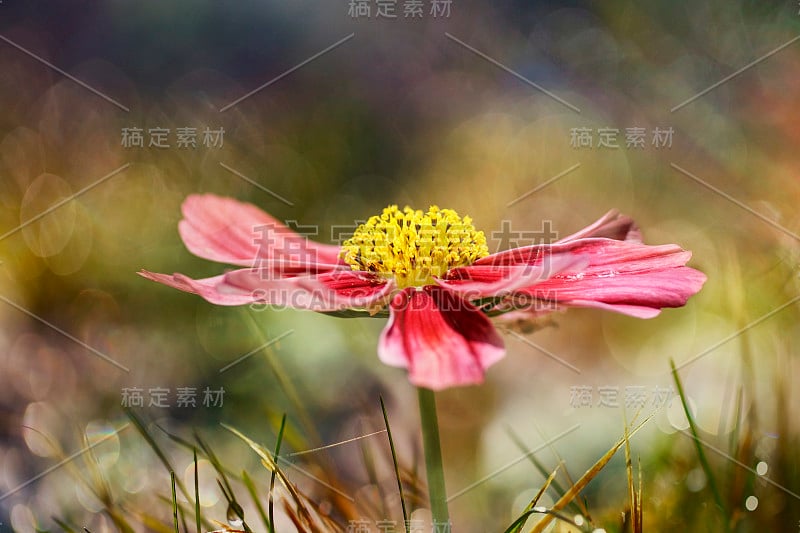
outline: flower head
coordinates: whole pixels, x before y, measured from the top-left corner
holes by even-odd
[[[588,227],[555,243],[524,246],[489,255],[484,233],[475,229],[469,217],[461,217],[454,211],[433,206],[426,212],[391,205],[359,227],[341,247],[317,243],[303,237],[252,205],[208,194],[187,197],[178,231],[190,251],[203,258],[248,267],[197,281],[181,274],[168,275],[142,271],[144,277],[200,296],[218,305],[241,305],[255,302],[323,312],[363,311],[372,314],[388,306],[390,317],[378,343],[378,357],[388,365],[407,368],[412,384],[437,389],[483,382],[486,369],[504,356],[503,341],[488,316],[531,317],[567,307],[595,307],[646,319],[657,315],[663,307],[680,307],[705,283],[705,274],[685,266],[692,254],[676,245],[649,246],[642,243],[640,232],[631,219],[612,211]]]
[[[469,217],[461,218],[455,211],[432,206],[427,213],[407,207],[401,212],[395,204],[384,209],[381,215],[372,216],[367,222],[359,226],[352,237],[343,243],[341,255],[343,259],[353,270],[377,273],[394,278],[399,288],[433,284],[452,268],[469,265],[482,257],[489,255],[485,237],[482,231],[476,231]]]

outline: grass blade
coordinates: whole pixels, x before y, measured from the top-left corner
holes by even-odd
[[[520,517],[512,523],[512,525],[507,528],[504,533],[519,533],[529,517],[535,512],[534,510],[539,500],[552,483],[559,469],[563,463],[559,463],[553,471],[548,477],[543,485],[532,500],[526,507]]]
[[[635,533],[643,533],[643,517],[642,496],[643,488],[642,479],[642,475],[641,456],[638,459],[638,482],[637,503],[637,507],[636,511],[638,516],[638,528]]]
[[[52,517],[53,521],[67,533],[75,533],[75,530],[64,521],[63,521],[56,517]]]
[[[303,396],[290,378],[279,359],[276,355],[272,346],[266,346],[260,350],[265,356],[267,363],[298,416],[302,427],[308,437],[311,441],[313,446],[318,446],[322,444],[322,440],[306,407],[306,403],[301,400]],[[249,310],[242,310],[242,314],[249,329],[261,346],[267,344],[262,329],[258,324]]]
[[[174,469],[165,454],[161,449],[147,430],[142,421],[133,412],[130,408],[123,408],[125,413],[151,448],[167,470],[174,473]],[[179,488],[187,501],[191,501],[191,497],[188,491],[180,479],[176,479],[177,488]]]
[[[196,448],[193,449],[194,471],[195,504],[195,508],[196,528],[197,533],[202,533],[201,528],[201,516],[200,512],[199,491],[199,476],[198,469],[197,452]]]
[[[384,517],[388,516],[388,511],[386,505],[386,496],[383,485],[379,482],[377,472],[374,455],[369,444],[363,440],[359,440],[358,445],[361,453],[361,457],[367,476],[370,486],[376,487],[377,493],[377,498],[376,507],[380,508],[375,510],[379,515]],[[361,423],[361,428],[362,434],[366,434],[370,432]],[[365,503],[371,499],[365,498]]]
[[[269,533],[275,533],[274,526],[274,502],[273,498],[275,481],[278,468],[277,467],[277,457],[279,456],[286,420],[286,415],[284,414],[282,418],[277,438],[275,451],[273,455],[273,460],[275,467],[272,471],[271,476],[268,502],[269,524]]]
[[[642,503],[641,499],[642,489],[642,481],[641,458],[638,459],[638,479],[639,485],[637,490],[633,475],[632,459],[630,449],[630,443],[629,426],[625,419],[624,430],[626,472],[628,493],[631,516],[632,533],[641,533],[643,525],[642,522]]]
[[[221,491],[228,502],[228,511],[241,520],[243,529],[250,532],[250,530],[244,519],[242,508],[237,499],[224,468],[211,447],[198,434],[195,430],[194,437],[211,464],[219,476],[217,482]]]
[[[705,474],[715,502],[723,516],[726,529],[730,522],[728,512],[725,506],[720,493],[713,473],[702,446],[694,419],[690,411],[683,387],[679,377],[673,360],[670,359],[671,370],[684,411],[689,424],[690,429],[701,466]]]
[[[628,434],[615,443],[615,445],[607,452],[555,503],[544,518],[536,524],[530,533],[541,533],[552,522],[553,518],[559,517],[556,513],[566,507],[607,464],[615,454],[624,444],[626,440],[638,432],[654,415],[652,413]]]
[[[550,475],[542,462],[536,458],[535,454],[531,453],[531,449],[526,445],[522,439],[510,426],[506,426],[505,430],[507,434],[518,448],[523,452],[542,476],[546,478]],[[566,489],[560,484],[558,480],[552,479],[551,484],[560,497],[566,492]],[[571,501],[570,505],[576,512],[580,512],[588,515],[588,510]],[[539,431],[540,436],[547,442],[547,438]],[[561,460],[559,464],[564,464]]]
[[[178,508],[176,494],[176,481],[175,472],[171,470],[170,472],[171,484],[172,503],[173,513],[173,519],[174,529],[175,533],[180,533],[178,519]]]
[[[247,473],[247,472],[243,470],[242,475],[242,479],[255,505],[263,524],[264,524],[265,531],[272,531],[270,525],[271,523],[258,497],[255,485],[253,481]]]
[[[236,500],[231,484],[229,482],[223,466],[210,446],[200,437],[199,433],[195,431],[193,435],[196,441],[211,464],[224,483],[226,493],[235,504]]]
[[[507,528],[504,533],[520,529],[531,515],[536,514],[545,514],[549,524],[552,519],[556,518],[577,528],[581,527],[568,516],[559,512],[541,507],[534,507],[527,511],[526,511]],[[532,531],[538,531],[535,526]]]
[[[399,466],[396,452],[385,406],[382,396],[379,396],[380,403],[386,429],[392,457],[393,465],[398,487],[406,532],[410,533],[410,524],[408,517],[403,488],[403,484],[401,480]]]

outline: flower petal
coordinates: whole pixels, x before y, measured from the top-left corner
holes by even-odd
[[[691,253],[673,244],[652,246],[630,241],[624,241],[602,238],[588,238],[550,245],[535,245],[516,248],[484,257],[476,261],[474,265],[512,266],[517,265],[539,265],[547,260],[554,261],[555,257],[563,254],[572,255],[585,255],[589,261],[589,268],[612,270],[607,267],[614,267],[615,271],[623,270],[628,271],[645,270],[682,266],[691,258]]]
[[[261,259],[265,260],[282,259],[305,264],[314,263],[338,264],[339,246],[316,243],[293,231],[273,217],[251,204],[211,194],[189,195],[182,205],[183,219],[179,224],[179,232],[186,246],[193,254],[207,259],[230,264],[248,266]]]
[[[241,305],[257,303],[273,306],[324,312],[353,308],[364,308],[368,309],[386,299],[394,288],[394,282],[388,282],[371,274],[353,271],[336,271],[317,275],[286,278],[271,277],[271,271],[262,276],[263,272],[251,269],[242,269],[218,276],[196,280],[179,273],[171,275],[140,271],[139,274],[146,278],[186,292],[196,294],[217,305]]]
[[[555,242],[558,243],[563,243],[585,238],[607,238],[611,239],[638,242],[642,242],[642,238],[640,230],[632,218],[621,214],[616,210],[611,210],[602,217],[592,224],[581,230]]]
[[[470,300],[481,298],[502,296],[522,287],[529,286],[566,270],[575,271],[584,267],[589,263],[585,258],[577,254],[545,255],[542,261],[535,265],[474,265],[452,269],[446,273],[445,279],[439,279],[435,280],[438,285],[445,287],[458,294],[463,298]]]
[[[611,304],[598,301],[584,300],[572,300],[568,304],[573,307],[582,307],[599,309],[611,311],[641,319],[646,319],[653,318],[661,313],[662,309],[638,305],[616,304]]]
[[[388,298],[395,286],[394,281],[385,279],[371,273],[348,270],[339,270],[310,275],[291,277],[275,277],[273,270],[255,269],[242,269],[227,273],[224,277],[224,285],[238,291],[242,291],[258,295],[258,301],[271,305],[325,312],[354,308],[363,308],[368,309]]]
[[[249,304],[258,301],[258,297],[247,291],[229,289],[225,290],[219,289],[223,282],[223,275],[202,279],[192,279],[180,273],[176,273],[172,275],[156,273],[143,270],[137,273],[145,278],[171,287],[186,292],[199,295],[211,303],[228,306]]]
[[[662,308],[683,306],[690,296],[698,292],[706,280],[706,275],[692,268],[681,266],[681,267],[622,273],[618,275],[604,276],[588,274],[568,276],[556,276],[532,287],[524,289],[518,292],[536,300],[554,302],[560,306],[591,307],[607,309],[642,318],[650,318],[657,315]]]
[[[551,308],[554,303],[559,306],[594,307],[607,309],[643,318],[655,316],[661,308],[683,306],[690,296],[699,291],[706,279],[705,274],[685,266],[692,254],[675,245],[650,246],[630,241],[590,238],[548,246],[529,247],[511,250],[504,256],[497,256],[492,260],[500,264],[539,264],[548,256],[574,255],[586,258],[589,264],[578,271],[560,272],[547,279],[517,290],[515,294],[515,306],[519,306],[520,300],[535,312],[541,307]]]
[[[378,351],[381,360],[390,365],[408,368],[410,381],[417,386],[440,390],[448,387],[483,383],[485,370],[504,356],[503,341],[488,318],[474,306],[451,291],[440,286],[426,286],[419,290],[405,288],[395,296],[390,305],[391,318],[381,335]]]

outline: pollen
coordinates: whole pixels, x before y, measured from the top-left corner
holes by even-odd
[[[394,278],[399,288],[432,284],[434,279],[441,277],[451,268],[468,265],[489,254],[484,233],[475,229],[469,216],[461,218],[455,211],[431,206],[427,212],[406,207],[402,211],[395,205],[391,205],[359,226],[351,238],[342,245],[341,258],[355,270],[367,271]]]

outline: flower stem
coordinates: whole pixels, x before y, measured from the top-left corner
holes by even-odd
[[[444,527],[449,523],[449,519],[443,467],[434,391],[420,387],[418,391],[418,398],[427,478],[432,517],[434,526]]]

